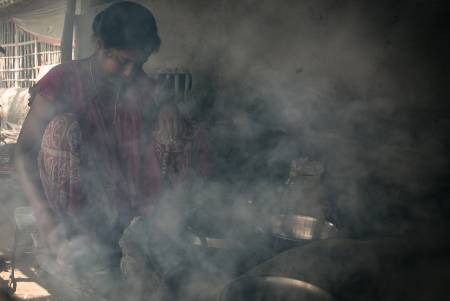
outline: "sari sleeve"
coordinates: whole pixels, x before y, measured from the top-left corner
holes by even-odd
[[[66,65],[58,65],[49,70],[34,86],[29,89],[30,98],[29,99],[28,105],[31,106],[37,94],[41,95],[45,99],[51,102],[57,101],[57,100],[62,98],[62,96],[67,95],[68,82],[69,83],[71,78],[68,78],[69,73],[66,70]]]

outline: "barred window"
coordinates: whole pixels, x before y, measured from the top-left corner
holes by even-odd
[[[60,46],[41,42],[31,33],[24,31],[13,23],[8,23],[0,24],[0,44],[6,51],[6,55],[0,55],[0,88],[6,88],[15,87],[28,88],[32,86],[36,81],[40,67],[44,65],[51,65],[60,63],[61,59],[61,55]]]

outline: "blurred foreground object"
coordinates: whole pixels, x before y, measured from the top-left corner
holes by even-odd
[[[292,278],[269,276],[244,276],[234,280],[225,286],[219,296],[218,301],[260,301],[279,300],[292,301],[296,300],[309,301],[332,301],[333,299],[329,293],[318,287],[309,283]]]

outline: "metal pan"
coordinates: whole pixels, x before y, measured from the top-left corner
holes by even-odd
[[[276,237],[287,240],[296,241],[303,241],[333,238],[338,236],[338,229],[330,222],[310,216],[300,215],[290,215],[280,214],[278,215],[270,216],[265,228],[267,232]]]
[[[292,278],[272,276],[243,276],[232,281],[225,286],[218,295],[217,301],[289,301],[332,301],[333,299],[331,295],[326,291],[310,283]]]

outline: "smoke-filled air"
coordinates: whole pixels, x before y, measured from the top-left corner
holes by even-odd
[[[209,300],[213,301],[296,300],[445,300],[450,267],[448,232],[450,110],[447,92],[449,69],[449,33],[445,28],[449,11],[444,1],[270,0],[187,0],[143,1],[92,1],[86,6],[77,6],[75,58],[55,67],[29,89],[31,108],[26,118],[13,91],[2,87],[2,132],[16,137],[0,146],[11,154],[12,175],[0,177],[2,208],[0,217],[1,257],[10,272],[17,214],[33,219],[19,250],[31,249],[26,255],[16,255],[18,269],[46,271],[45,281],[39,282],[48,292],[48,300]],[[41,272],[28,277],[40,280]]]

